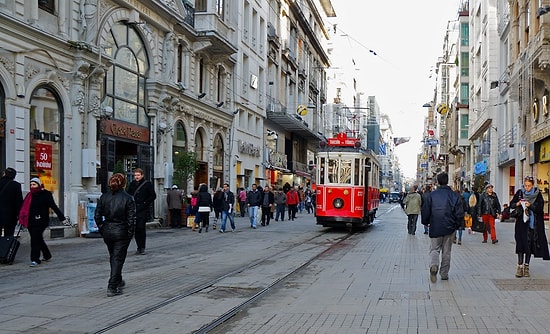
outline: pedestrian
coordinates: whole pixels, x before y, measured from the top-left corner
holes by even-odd
[[[274,195],[274,201],[276,213],[275,214],[275,221],[278,221],[280,216],[281,221],[284,221],[285,212],[287,203],[287,197],[285,193],[283,192],[283,188],[279,187],[277,192]]]
[[[108,281],[107,294],[109,297],[122,294],[125,282],[122,278],[122,270],[127,255],[127,251],[134,234],[136,217],[136,206],[133,197],[124,190],[126,183],[126,179],[124,175],[120,173],[115,173],[109,180],[110,191],[102,194],[97,203],[94,215],[94,219],[106,245],[109,253],[110,271],[110,276]]]
[[[460,246],[462,244],[462,240],[463,232],[465,229],[465,223],[468,210],[468,206],[466,201],[465,198],[464,193],[462,193],[458,190],[456,190],[456,194],[460,195],[460,201],[464,211],[465,215],[464,214],[465,219],[462,220],[457,230],[457,235],[454,239],[454,243],[456,243]]]
[[[550,260],[547,238],[545,233],[544,214],[544,199],[539,189],[534,186],[534,178],[528,176],[524,178],[523,187],[516,192],[510,203],[510,208],[516,210],[520,210],[520,214],[516,217],[514,235],[516,246],[515,251],[518,259],[515,277],[530,277],[529,269],[531,256],[545,260]]]
[[[224,193],[222,188],[220,186],[215,192],[213,196],[213,208],[215,217],[213,225],[213,229],[215,230],[217,226],[218,219],[222,218],[221,217],[222,210],[224,198]]]
[[[206,232],[208,232],[209,226],[209,218],[210,214],[213,210],[213,202],[212,195],[208,191],[208,186],[204,183],[199,186],[199,190],[197,196],[198,210],[198,214],[200,217],[200,222],[199,233],[201,233],[204,226]]]
[[[135,238],[137,249],[135,255],[145,255],[146,241],[146,223],[151,219],[151,207],[156,197],[156,193],[153,185],[150,181],[145,179],[144,171],[140,168],[136,168],[133,173],[134,175],[134,180],[129,184],[128,193],[133,196],[136,207],[136,215]]]
[[[273,207],[274,203],[274,194],[270,191],[270,187],[267,185],[265,185],[264,190],[262,196],[262,200],[261,205],[262,209],[261,224],[263,226],[268,226],[271,218],[271,208]]]
[[[404,202],[405,212],[408,218],[407,225],[408,234],[415,235],[416,230],[417,226],[418,217],[421,211],[422,200],[421,195],[417,192],[418,188],[418,185],[413,185],[410,190],[410,193],[405,197]]]
[[[427,194],[422,205],[421,213],[422,225],[429,226],[430,248],[430,279],[432,283],[436,283],[438,271],[442,280],[447,280],[450,268],[451,258],[451,250],[456,231],[461,222],[464,218],[464,213],[462,204],[460,200],[461,196],[452,190],[448,185],[448,173],[441,173],[437,175],[437,180],[439,187],[434,191]]]
[[[424,203],[427,197],[428,197],[432,190],[432,185],[430,184],[425,185],[425,186],[421,195],[422,201],[422,203]],[[425,225],[424,226],[424,234],[427,235],[429,234],[429,226]]]
[[[9,167],[4,170],[0,179],[0,218],[0,236],[3,229],[3,236],[5,237],[14,235],[15,230],[18,220],[18,216],[22,206],[23,200],[21,184],[15,180],[17,172],[14,168]]]
[[[252,184],[252,189],[247,193],[246,198],[246,202],[248,210],[250,222],[250,227],[256,230],[257,224],[257,217],[259,209],[262,203],[262,194],[257,188],[257,184]]]
[[[304,191],[302,187],[298,187],[297,193],[298,195],[299,200],[297,208],[300,214],[301,213],[302,213],[305,206],[305,195]]]
[[[238,192],[239,205],[240,215],[241,217],[245,217],[246,209],[246,195],[247,193],[244,188],[241,187],[239,193]]]
[[[491,236],[492,245],[498,243],[498,240],[496,234],[495,219],[500,218],[501,208],[498,197],[494,191],[493,192],[494,188],[492,184],[487,184],[485,187],[485,192],[479,196],[479,200],[477,204],[477,216],[479,221],[483,221],[485,224],[485,228],[483,232],[483,239],[482,243],[487,243],[488,235],[488,229]]]
[[[22,225],[27,227],[30,237],[30,244],[31,248],[30,253],[31,267],[37,266],[43,261],[48,261],[53,257],[43,238],[43,233],[49,225],[50,219],[50,209],[52,209],[62,223],[66,221],[63,213],[56,204],[51,192],[43,188],[41,181],[38,177],[33,177],[29,182],[30,191],[25,197],[19,215],[19,219]],[[43,257],[39,258],[42,252]]]
[[[234,212],[235,196],[231,191],[228,183],[223,183],[223,203],[221,215],[222,223],[221,227],[219,231],[220,233],[224,233],[226,229],[226,224],[228,217],[230,222],[233,233],[236,228],[234,220]]]
[[[183,193],[179,190],[178,186],[174,184],[171,189],[167,193],[167,203],[168,209],[170,213],[170,228],[181,228],[181,221],[182,217],[181,214],[183,203]]]
[[[299,203],[299,197],[295,187],[291,187],[287,193],[286,192],[287,197],[288,215],[288,219],[293,221],[296,217],[297,209],[297,207]]]

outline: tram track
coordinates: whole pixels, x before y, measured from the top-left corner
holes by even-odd
[[[277,277],[273,279],[272,275],[266,275],[265,279],[259,279],[259,281],[270,282],[257,289],[245,289],[232,287],[233,289],[246,292],[250,295],[245,296],[243,301],[239,301],[235,305],[218,316],[202,324],[199,328],[188,332],[197,333],[207,333],[228,320],[267,293],[323,255],[340,245],[353,234],[347,233],[342,235],[335,239],[330,240],[328,246],[326,236],[329,229],[299,243],[295,243],[274,253],[218,276],[202,284],[194,286],[171,297],[136,311],[109,324],[93,332],[94,334],[107,333],[112,330],[120,329],[136,320],[141,319],[176,303],[180,303],[187,298],[207,293],[209,290],[216,289],[225,280],[238,275],[262,275],[262,270],[273,265],[274,261],[286,261],[297,254],[308,253],[309,255],[299,263],[289,264],[289,268],[277,273]],[[216,303],[215,298],[211,303]]]

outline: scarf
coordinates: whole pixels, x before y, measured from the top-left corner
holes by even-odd
[[[26,228],[28,227],[29,223],[29,215],[30,207],[32,199],[32,196],[37,193],[42,189],[39,188],[31,188],[29,193],[26,196],[23,202],[21,209],[19,213],[19,223]]]
[[[531,204],[533,204],[539,194],[539,192],[538,188],[534,187],[529,191],[527,191],[522,187],[523,198],[528,202]],[[533,210],[524,210],[524,212],[528,212],[529,218],[529,225],[531,229],[534,229],[534,215],[532,211]]]

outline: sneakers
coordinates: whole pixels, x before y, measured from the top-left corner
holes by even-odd
[[[458,240],[457,243],[459,245],[463,244],[462,243],[461,240]]]
[[[430,281],[433,283],[435,283],[437,280],[438,266],[436,265],[432,265],[430,268]]]
[[[487,240],[483,240],[482,243],[487,243]]]
[[[220,233],[224,233],[224,230],[220,229],[219,231]]]
[[[492,240],[492,244],[494,244],[498,243],[498,239],[494,239],[496,240]]]
[[[520,278],[524,276],[524,274],[523,265],[517,265],[517,269],[516,272],[515,277]]]
[[[527,263],[525,263],[523,269],[523,277],[530,277],[529,268],[529,264]]]
[[[32,261],[29,266],[31,267],[35,267],[39,265],[39,263],[35,261]]]
[[[52,257],[50,255],[50,257],[46,259],[47,258],[41,258],[40,261],[42,262],[46,262],[50,261]]]
[[[137,251],[136,249],[135,255],[144,255],[146,254],[144,249],[138,249]]]

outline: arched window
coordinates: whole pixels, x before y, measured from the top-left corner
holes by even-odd
[[[203,134],[199,131],[197,131],[195,138],[195,152],[197,156],[197,160],[200,161],[207,161],[206,157],[204,153],[204,141]]]
[[[30,177],[39,177],[45,188],[53,193],[56,202],[61,208],[63,199],[61,192],[63,188],[62,171],[63,159],[62,140],[64,138],[63,131],[63,109],[58,94],[46,85],[38,88],[33,92],[30,102],[30,107],[29,128],[30,132],[29,151]]]
[[[215,169],[223,170],[223,168],[224,146],[222,137],[218,134],[215,138],[214,141],[213,164],[214,169]]]
[[[187,142],[187,135],[184,127],[182,122],[177,122],[175,128],[175,134],[173,144],[173,161],[176,161],[176,159],[181,153],[186,152],[188,151]]]
[[[149,70],[149,63],[148,58],[143,41],[134,27],[120,22],[113,25],[105,42],[109,47],[105,49],[109,55],[114,59],[114,64],[108,72],[105,78],[105,99],[102,106],[111,106],[113,109],[113,118],[143,126],[149,126],[149,121],[146,110],[145,91],[145,83],[147,74]]]

